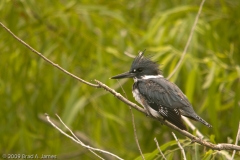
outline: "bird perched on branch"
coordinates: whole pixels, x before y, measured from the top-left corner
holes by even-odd
[[[158,64],[154,62],[149,58],[144,58],[144,52],[140,52],[138,56],[134,60],[131,66],[130,71],[120,74],[111,78],[112,79],[133,78],[134,82],[132,90],[133,95],[136,101],[142,105],[145,109],[148,115],[151,115],[156,118],[161,117],[166,120],[170,122],[182,130],[186,130],[186,127],[182,120],[181,116],[184,116],[196,121],[198,121],[209,127],[213,127],[203,119],[196,114],[187,98],[183,93],[178,87],[178,86],[164,78]]]

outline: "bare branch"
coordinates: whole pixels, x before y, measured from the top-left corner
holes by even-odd
[[[237,134],[235,144],[236,146],[238,143],[239,140],[240,142],[240,123],[239,121],[239,125]],[[232,155],[231,160],[233,160],[236,152],[236,150],[234,150]]]
[[[205,2],[205,0],[202,0],[202,1],[199,8],[198,12],[193,25],[191,29],[191,31],[187,42],[185,46],[184,50],[178,63],[174,69],[171,73],[167,78],[168,79],[170,79],[175,73],[180,66],[186,54],[188,48],[190,44],[192,37],[198,21],[200,15],[202,10],[202,8]],[[188,125],[192,130],[195,130],[196,128],[187,118],[183,117],[183,119]],[[203,137],[203,136],[199,131],[198,129],[196,132],[196,133],[199,137]]]
[[[131,58],[135,58],[135,55],[133,55],[130,53],[126,51],[125,50],[124,54]]]
[[[180,66],[183,60],[188,48],[190,43],[192,39],[193,34],[198,21],[200,15],[202,10],[202,8],[205,2],[205,0],[202,0],[202,1],[199,8],[198,12],[193,25],[191,29],[191,31],[187,42],[183,52],[180,59],[178,63],[174,69],[171,73],[167,78],[168,79],[170,79]]]
[[[76,136],[65,124],[57,114],[56,115],[60,121],[70,132],[73,136],[68,135],[68,134],[63,131],[58,127],[51,121],[49,116],[47,115],[49,114],[45,114],[46,117],[49,123],[61,133],[67,137],[71,139],[75,142],[79,144],[83,147],[87,149],[97,156],[98,157],[102,159],[104,159],[94,152],[95,151],[97,151],[103,153],[108,154],[118,159],[123,160],[123,159],[111,153],[110,152],[95,148],[89,146],[84,144],[81,140],[79,140]]]
[[[77,139],[81,139],[81,140],[85,145],[89,145],[93,147],[93,148],[97,148],[93,141],[85,135],[83,132],[79,131],[74,131],[74,134],[79,138]],[[78,151],[76,152],[68,153],[61,155],[59,155],[59,159],[67,159],[78,156],[79,155],[83,154],[83,151]],[[51,125],[44,114],[39,114],[38,117],[40,120],[50,125]],[[54,123],[59,129],[59,127],[61,124],[60,122],[53,118],[51,118],[51,122]],[[111,160],[112,158],[113,160],[113,157],[107,154],[102,154],[101,156],[105,159]],[[85,150],[84,152],[86,152]]]
[[[145,160],[145,158],[142,152],[138,139],[136,129],[134,117],[134,115],[132,111],[132,109],[129,105],[129,108],[131,113],[132,119],[132,123],[134,131],[134,135],[136,143],[138,147],[138,148],[143,160]]]
[[[164,160],[167,160],[163,153],[162,152],[160,148],[157,140],[155,136],[154,140],[156,144],[158,149]]]
[[[184,160],[186,160],[186,157],[185,152],[179,141],[173,131],[172,134],[177,142],[180,149],[182,153],[183,157]]]
[[[81,145],[86,148],[98,157],[102,159],[104,158],[101,157],[93,151],[92,152],[92,148],[88,146],[87,146],[78,139],[73,133],[61,120],[59,116],[58,117],[56,113],[56,115],[60,120],[63,125],[68,129],[73,136],[73,137],[67,134],[59,128],[51,121],[49,116],[47,115],[49,114],[45,114],[45,115],[47,119],[50,124],[64,135],[71,139],[77,143]]]
[[[204,137],[202,133],[195,127],[189,119],[183,116],[182,115],[182,119],[186,122],[184,123],[188,123],[187,124],[192,130],[196,130],[196,133],[198,137],[203,138]]]
[[[145,160],[145,158],[142,152],[138,139],[135,125],[134,115],[132,111],[132,108],[129,106],[130,111],[132,119],[132,123],[133,127],[135,140],[138,148],[143,160]],[[125,95],[126,98],[127,96],[127,95],[124,89],[123,89],[122,85],[119,84],[121,88]],[[119,82],[118,79],[117,81]]]
[[[67,127],[67,129],[78,142],[80,142],[80,143],[84,148],[86,146],[83,142],[79,140],[79,139],[72,131],[61,119],[57,114],[56,115],[60,121],[65,127],[66,129]],[[93,150],[88,148],[89,150],[90,151],[95,155],[101,159],[103,159],[104,160],[104,159],[93,151],[91,151]],[[48,122],[50,120],[48,116],[47,120],[48,118]]]
[[[109,87],[105,84],[97,80],[94,81],[98,84],[99,84],[99,86],[112,94],[120,100],[126,104],[134,108],[140,112],[147,114],[143,108],[138,106],[138,105],[130,101],[123,96],[122,95],[111,88]]]

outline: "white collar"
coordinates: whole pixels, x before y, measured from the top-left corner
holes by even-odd
[[[144,80],[148,79],[159,78],[163,78],[163,75],[144,75],[146,76],[141,76],[140,80],[141,79],[146,79]],[[139,78],[135,78],[137,77],[133,78],[135,83],[136,82],[137,82]]]
[[[141,77],[142,79],[146,79],[159,78],[163,78],[163,75],[146,75]]]

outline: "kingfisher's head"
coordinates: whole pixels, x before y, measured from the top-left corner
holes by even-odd
[[[141,52],[140,52],[138,56],[133,60],[131,67],[129,71],[115,76],[113,77],[111,77],[111,79],[115,79],[130,78],[139,78],[139,79],[144,77],[145,76],[157,76],[162,74],[158,64],[150,59],[149,57],[147,58],[143,56],[144,52],[145,51]]]

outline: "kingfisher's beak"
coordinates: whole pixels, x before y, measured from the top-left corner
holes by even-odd
[[[127,72],[111,77],[111,79],[117,79],[128,78],[132,78],[136,75],[134,73]]]

